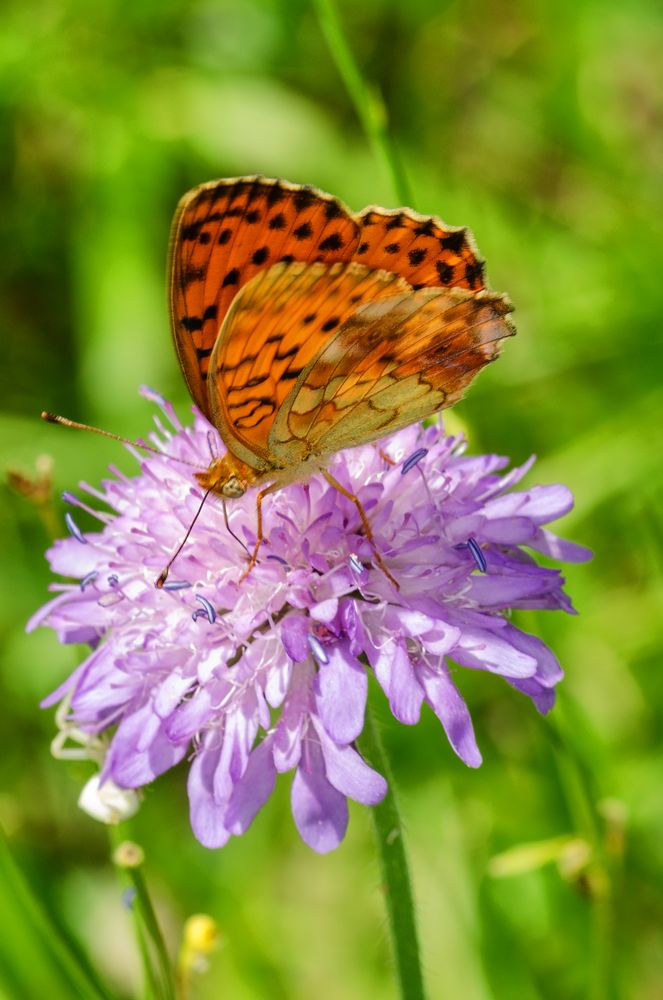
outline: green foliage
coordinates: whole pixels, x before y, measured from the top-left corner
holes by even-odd
[[[580,618],[554,613],[521,615],[520,624],[545,638],[568,671],[558,707],[547,720],[497,678],[460,673],[486,761],[477,773],[457,762],[433,718],[410,730],[382,720],[406,822],[430,998],[559,1000],[657,996],[663,979],[661,732],[663,704],[661,387],[663,79],[663,18],[654,0],[619,5],[590,0],[519,3],[346,0],[339,7],[358,64],[383,95],[419,210],[473,228],[494,286],[513,297],[519,333],[449,420],[466,426],[473,449],[540,458],[529,482],[565,481],[575,492],[576,508],[560,529],[595,550],[594,562],[566,573]],[[171,211],[186,188],[213,177],[260,173],[316,184],[358,209],[368,203],[395,204],[389,176],[370,150],[316,20],[315,5],[301,0],[139,0],[4,2],[0,27],[0,320],[4,334],[0,436],[4,465],[28,473],[41,453],[53,455],[55,492],[100,479],[110,461],[132,469],[118,446],[39,424],[43,408],[136,436],[146,433],[152,415],[135,388],[153,383],[185,412],[189,404],[171,345],[165,305],[165,255]],[[3,569],[0,620],[3,749],[0,816],[14,851],[52,928],[34,914],[10,859],[0,890],[3,938],[0,944],[0,996],[99,996],[66,973],[82,946],[115,996],[135,996],[140,976],[129,921],[109,864],[106,831],[76,809],[76,797],[89,770],[49,758],[52,718],[36,705],[78,662],[45,631],[26,638],[23,624],[46,597],[48,516],[2,486]],[[395,996],[369,815],[354,808],[349,835],[336,854],[320,859],[299,842],[289,816],[285,782],[246,836],[214,854],[197,845],[189,830],[182,768],[150,787],[132,835],[147,851],[147,873],[174,954],[186,915],[206,910],[220,923],[225,944],[200,982],[199,997],[336,999]]]

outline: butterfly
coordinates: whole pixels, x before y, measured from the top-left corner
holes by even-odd
[[[262,538],[262,502],[269,493],[318,471],[355,505],[380,567],[395,584],[374,543],[370,525],[358,499],[326,470],[326,459],[338,450],[376,440],[455,403],[480,369],[497,357],[501,341],[515,332],[508,315],[512,308],[508,298],[485,289],[483,264],[469,231],[407,209],[387,210],[373,205],[355,214],[334,197],[313,188],[256,176],[213,181],[194,188],[180,200],[172,225],[169,258],[169,295],[172,333],[180,365],[193,400],[218,431],[228,451],[195,476],[205,492],[235,499],[257,485],[257,539],[245,576],[256,561]]]

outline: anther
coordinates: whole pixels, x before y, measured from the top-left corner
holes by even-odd
[[[420,448],[413,453],[410,457],[403,462],[401,470],[401,475],[404,475],[419,463],[428,453],[428,449],[424,448]]]
[[[162,585],[162,589],[169,591],[176,591],[185,589],[189,588],[193,585],[186,581],[167,581]]]
[[[319,640],[314,635],[310,634],[307,637],[309,647],[314,657],[318,662],[319,664],[324,665],[328,664],[329,660]]]
[[[481,548],[475,539],[471,535],[467,542],[467,546],[473,557],[476,565],[479,570],[484,573],[487,571],[487,561]]]
[[[86,587],[96,579],[98,575],[98,571],[91,571],[82,579],[80,583],[80,587],[81,591],[85,591]]]
[[[363,573],[365,569],[363,564],[355,553],[351,553],[348,559],[349,564],[351,569],[358,575]]]
[[[207,617],[209,623],[214,624],[216,617],[216,612],[213,606],[208,599],[201,595],[196,595],[196,600],[203,606],[199,609],[196,609],[192,614],[192,619],[195,621],[203,615]]]
[[[84,536],[70,513],[66,511],[65,516],[65,523],[71,535],[82,544],[87,544],[87,540]]]

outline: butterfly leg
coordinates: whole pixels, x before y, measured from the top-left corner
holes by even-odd
[[[262,502],[266,496],[277,491],[282,488],[282,483],[274,483],[257,493],[256,500],[256,513],[257,529],[256,542],[247,567],[239,579],[240,583],[247,577],[257,562],[257,556],[263,540]]]
[[[401,588],[397,581],[389,571],[386,566],[377,547],[370,525],[368,518],[364,510],[358,497],[349,491],[330,473],[326,470],[322,470],[323,475],[330,485],[354,504],[359,514],[364,532],[373,549],[376,562],[384,574],[397,590]]]

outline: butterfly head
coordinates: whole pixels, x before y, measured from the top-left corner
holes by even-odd
[[[224,498],[235,499],[243,496],[254,477],[250,468],[230,454],[226,454],[225,456],[213,459],[206,471],[195,473],[195,477],[203,489]]]

